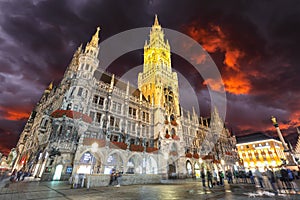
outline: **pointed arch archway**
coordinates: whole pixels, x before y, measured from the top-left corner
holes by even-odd
[[[146,156],[146,163],[145,161],[146,167],[146,174],[157,174],[158,172],[158,166],[157,162],[152,156],[148,156],[147,158]]]
[[[104,175],[105,174],[110,174],[111,170],[114,169],[118,170],[123,172],[124,170],[124,160],[120,152],[114,151],[109,154],[108,155],[105,161]]]
[[[131,174],[141,174],[142,172],[142,159],[140,155],[138,154],[133,154],[133,155],[129,157],[128,162],[126,164],[126,169],[127,167],[126,173]]]
[[[187,160],[186,163],[187,176],[190,177],[194,176],[193,175],[193,166],[191,162],[192,161]]]
[[[79,160],[77,170],[76,168],[76,173],[81,174],[91,174],[95,173],[95,167],[97,166],[101,166],[101,159],[97,154],[97,156],[93,153],[90,151],[86,151],[82,153]]]

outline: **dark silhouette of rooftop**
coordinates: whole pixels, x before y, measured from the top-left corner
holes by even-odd
[[[257,132],[255,133],[243,136],[237,136],[236,139],[238,144],[241,143],[253,142],[258,141],[264,140],[275,139],[276,141],[276,138],[270,136],[264,133],[260,132]]]

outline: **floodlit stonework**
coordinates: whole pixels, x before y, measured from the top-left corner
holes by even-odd
[[[80,46],[75,53],[59,85],[55,86],[51,83],[44,92],[40,100],[36,105],[21,134],[17,147],[17,156],[14,168],[18,169],[23,168],[32,172],[34,176],[40,177],[44,180],[66,180],[73,174],[88,174],[93,186],[102,185],[101,180],[106,180],[105,175],[110,173],[113,168],[127,174],[128,184],[135,183],[130,175],[140,176],[146,174],[153,178],[138,178],[143,182],[155,182],[160,178],[183,178],[195,176],[199,178],[201,168],[218,170],[232,169],[238,158],[235,146],[236,141],[224,124],[215,108],[212,109],[212,114],[210,118],[199,117],[194,110],[190,111],[186,110],[180,106],[178,80],[176,72],[172,72],[170,45],[164,36],[163,30],[156,15],[154,24],[150,31],[150,40],[144,44],[144,64],[143,71],[138,74],[138,88],[137,88],[107,72],[98,69],[99,63],[99,27],[85,47]],[[199,150],[207,145],[213,145],[212,151],[207,155],[201,155]],[[217,137],[211,135],[217,127],[222,127]],[[212,138],[210,144],[202,144],[205,137]]]

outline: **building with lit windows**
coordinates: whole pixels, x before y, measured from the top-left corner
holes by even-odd
[[[253,170],[257,165],[262,172],[265,167],[274,167],[281,166],[283,162],[286,158],[284,152],[284,148],[281,142],[261,133],[253,134],[237,138],[237,148],[240,159],[242,159],[244,168]]]
[[[221,167],[220,160],[229,168],[237,161],[237,153],[235,148],[236,140],[225,127],[216,109],[212,109],[211,118],[199,117],[194,110],[190,111],[180,107],[178,82],[177,73],[172,71],[170,47],[156,16],[154,23],[150,31],[150,37],[144,47],[144,64],[143,71],[138,74],[138,88],[133,87],[130,83],[98,68],[99,64],[99,27],[85,47],[80,46],[75,53],[59,85],[55,86],[51,83],[44,93],[32,112],[22,132],[16,149],[18,153],[14,168],[18,169],[23,168],[32,172],[34,176],[40,177],[44,180],[66,180],[73,174],[89,174],[92,180],[104,178],[100,175],[108,174],[114,168],[127,174],[144,175],[152,175],[145,179],[139,179],[143,182],[158,178],[182,178],[189,177],[199,174],[201,168],[216,168]],[[208,155],[200,155],[200,149],[205,136],[212,133],[211,128],[219,131],[220,139]]]

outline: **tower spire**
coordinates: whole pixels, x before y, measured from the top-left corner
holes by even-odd
[[[89,44],[94,47],[98,47],[99,35],[100,27],[97,27],[96,33],[93,35],[91,40]]]
[[[159,23],[158,18],[156,13],[155,16],[154,26],[160,26]]]

